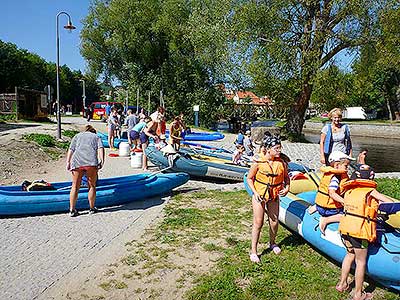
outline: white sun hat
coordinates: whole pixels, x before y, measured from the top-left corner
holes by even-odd
[[[328,161],[329,163],[341,161],[343,159],[355,160],[355,159],[340,151],[333,151],[329,156]]]

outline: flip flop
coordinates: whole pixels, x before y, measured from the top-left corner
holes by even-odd
[[[348,292],[349,290],[350,285],[348,283],[344,288],[340,288],[339,285],[336,285],[335,289],[336,287],[336,289],[339,293]]]
[[[373,298],[373,294],[372,293],[364,292],[363,292],[360,298],[353,297],[352,300],[371,300]]]
[[[279,255],[281,253],[281,249],[277,246],[279,245],[273,244],[270,246],[271,251],[275,253],[273,254]]]
[[[250,260],[255,263],[260,263],[260,260],[257,254],[251,254],[250,256]]]

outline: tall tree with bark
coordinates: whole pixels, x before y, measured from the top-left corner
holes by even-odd
[[[296,136],[301,134],[315,79],[319,71],[333,61],[336,55],[343,51],[357,50],[360,45],[373,42],[377,33],[376,28],[379,13],[394,1],[388,0],[267,0],[263,1],[248,1],[238,13],[239,28],[245,28],[249,34],[253,52],[253,75],[256,87],[267,93],[278,102],[283,101],[290,106],[287,115],[286,131]],[[265,87],[260,87],[261,82]]]

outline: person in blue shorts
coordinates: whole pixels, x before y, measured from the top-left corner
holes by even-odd
[[[130,145],[132,146],[133,143],[135,149],[137,147],[141,144],[146,142],[148,140],[145,138],[141,137],[141,133],[144,129],[147,126],[145,125],[151,121],[151,119],[150,117],[146,117],[143,119],[141,119],[141,121],[133,127],[129,134]],[[139,144],[138,142],[139,140]]]

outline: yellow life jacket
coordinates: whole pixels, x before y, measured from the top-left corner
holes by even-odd
[[[340,203],[333,200],[329,195],[329,185],[333,176],[340,176],[339,182],[340,184],[339,188],[348,178],[347,171],[345,170],[341,170],[328,166],[324,166],[319,170],[323,173],[318,190],[315,201],[316,204],[326,209],[338,209],[344,206]],[[339,193],[340,195],[340,190]]]
[[[278,192],[283,189],[284,184],[285,174],[287,173],[287,169],[284,162],[279,158],[277,158],[269,162],[267,161],[259,163],[259,167],[254,180],[254,187],[260,196],[267,200],[274,200],[278,198]]]
[[[377,186],[374,181],[365,179],[354,179],[356,180],[351,180],[343,184],[343,189],[345,190],[344,199],[345,203],[344,208],[344,214],[340,221],[339,229],[340,233],[349,235],[353,237],[367,240],[373,243],[376,239],[376,220],[379,203],[376,199],[370,196],[370,194]]]

